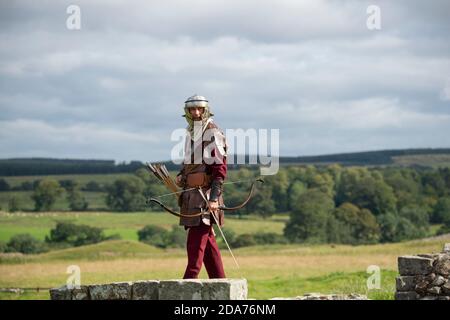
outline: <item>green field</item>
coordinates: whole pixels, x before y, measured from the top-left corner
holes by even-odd
[[[13,197],[17,199],[20,210],[29,211],[34,210],[34,202],[31,197],[33,191],[4,191],[0,193],[0,206],[3,210],[7,210],[9,207],[9,200]],[[106,208],[105,197],[106,199],[106,193],[102,192],[94,192],[82,191],[82,193],[89,205],[88,210],[105,210]],[[58,198],[54,205],[54,210],[63,210],[68,211],[70,210],[68,201],[67,201],[65,196]]]
[[[355,293],[366,294],[373,299],[393,299],[396,271],[396,260],[398,255],[440,251],[443,242],[448,241],[450,238],[431,241],[415,241],[396,244],[361,246],[341,246],[319,245],[314,246],[292,245],[270,245],[236,249],[235,254],[242,268],[237,270],[229,254],[223,250],[223,258],[228,278],[246,277],[249,284],[249,298],[266,299],[274,297],[291,297],[310,292],[331,293]],[[56,287],[64,284],[67,277],[66,270],[69,265],[78,265],[81,270],[81,280],[83,284],[122,281],[131,281],[143,279],[166,279],[181,278],[186,262],[185,253],[182,249],[162,250],[138,242],[119,240],[81,247],[61,250],[28,257],[24,259],[18,255],[3,256],[0,265],[0,287]],[[378,265],[381,269],[381,289],[367,290],[366,282],[369,275],[366,271],[369,265]],[[49,299],[48,292],[28,291],[24,294],[4,293],[0,295],[1,299]],[[202,269],[201,278],[206,278],[206,273]]]
[[[164,213],[115,213],[97,212],[71,213],[67,212],[34,214],[30,213],[7,214],[3,212],[0,216],[0,238],[4,241],[17,232],[29,232],[42,240],[56,221],[69,220],[104,228],[109,233],[120,233],[123,239],[86,246],[53,251],[37,255],[7,254],[0,254],[0,287],[55,287],[63,285],[68,277],[66,270],[69,265],[78,265],[81,270],[81,280],[83,284],[122,281],[133,281],[143,279],[162,279],[181,278],[186,264],[186,255],[183,249],[161,249],[137,242],[135,232],[145,224],[157,224],[168,228],[177,222],[177,218]],[[237,270],[230,255],[226,250],[221,250],[228,278],[246,277],[249,284],[249,298],[266,299],[274,297],[291,297],[310,292],[331,293],[355,293],[366,294],[373,299],[393,299],[398,255],[436,252],[441,250],[443,243],[450,241],[449,237],[440,239],[360,246],[332,245],[273,245],[246,247],[233,250],[241,267]],[[242,220],[228,217],[225,225],[237,233],[273,232],[282,233],[286,217],[264,220],[251,217]],[[0,293],[0,299],[49,299],[48,291],[27,291],[21,294],[13,293]],[[369,275],[366,271],[369,265],[378,265],[381,269],[381,289],[367,290],[366,282]],[[207,278],[206,272],[202,270],[200,277]]]
[[[413,155],[393,156],[392,159],[395,165],[406,166],[410,166],[417,165],[435,168],[446,167],[450,167],[450,154],[427,154],[425,155]]]
[[[66,180],[73,180],[77,182],[83,188],[89,181],[94,181],[100,184],[111,184],[117,179],[121,177],[131,176],[134,174],[126,173],[118,173],[116,174],[71,174],[57,175],[53,175],[35,176],[37,175],[29,176],[4,176],[0,178],[5,179],[8,184],[12,187],[16,187],[25,182],[32,182],[36,180],[43,179]]]
[[[50,229],[54,228],[58,221],[69,221],[78,224],[84,224],[105,229],[105,235],[109,235],[118,233],[123,240],[138,240],[137,231],[148,224],[157,225],[170,229],[172,225],[178,224],[178,218],[163,212],[146,212],[124,213],[96,212],[58,212],[36,213],[28,213],[20,212],[11,214],[4,212],[0,212],[0,241],[8,242],[12,235],[23,233],[28,233],[41,240],[45,240],[45,236],[49,234]],[[258,217],[246,217],[240,219],[228,216],[225,227],[231,229],[237,234],[249,233],[270,232],[281,234],[288,216],[284,215],[265,220]]]

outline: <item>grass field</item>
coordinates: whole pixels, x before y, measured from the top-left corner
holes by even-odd
[[[34,202],[31,197],[33,191],[4,191],[0,193],[0,206],[3,210],[7,210],[9,207],[9,201],[13,196],[18,201],[18,205],[21,210],[28,211],[34,210]],[[107,194],[103,192],[92,192],[82,191],[82,193],[89,205],[88,210],[104,210],[107,208],[105,200]],[[54,205],[54,210],[65,210],[69,211],[69,204],[65,196],[61,196],[63,197],[59,197]]]
[[[0,178],[5,179],[10,186],[13,187],[19,186],[22,182],[32,182],[36,180],[43,179],[53,179],[58,181],[61,180],[73,180],[79,183],[80,186],[83,187],[90,181],[94,181],[100,184],[111,184],[117,179],[121,177],[131,176],[134,174],[128,173],[118,173],[116,174],[71,174],[57,175],[53,175],[35,176],[37,175],[29,176],[4,176]]]
[[[0,237],[4,239],[17,231],[29,232],[42,239],[57,220],[73,220],[77,222],[106,228],[108,232],[121,234],[123,239],[86,246],[53,251],[37,255],[5,254],[0,255],[0,287],[55,287],[63,285],[68,277],[66,270],[69,265],[78,265],[81,270],[81,280],[83,284],[148,279],[162,279],[181,278],[186,264],[186,255],[184,249],[173,249],[163,250],[135,241],[134,234],[137,229],[146,224],[156,224],[168,227],[177,222],[177,218],[161,213],[132,213],[128,214],[108,213],[63,213],[34,214],[26,213],[10,215],[3,212],[0,216]],[[237,270],[230,255],[226,250],[221,250],[228,278],[247,278],[249,285],[249,297],[259,299],[295,296],[310,292],[333,293],[357,293],[366,294],[373,299],[393,299],[398,255],[436,252],[441,250],[443,243],[450,241],[450,237],[443,239],[413,241],[391,244],[359,246],[329,245],[273,245],[246,247],[233,250],[242,268]],[[236,233],[273,232],[281,233],[284,223],[282,219],[264,220],[253,218],[243,220],[228,218],[226,224],[227,228],[233,229]],[[381,269],[381,289],[367,290],[366,282],[369,275],[366,271],[369,265],[378,265]],[[0,299],[49,299],[48,291],[27,291],[23,294],[9,293],[0,293]],[[206,272],[202,270],[200,277],[207,278]]]
[[[429,154],[427,155],[409,155],[397,156],[391,157],[395,165],[408,166],[418,165],[430,167],[435,168],[446,167],[450,167],[450,154]]]
[[[333,293],[356,293],[367,294],[374,299],[393,299],[396,270],[396,260],[398,255],[437,251],[441,249],[443,240],[436,241],[417,241],[384,245],[358,246],[341,246],[319,245],[315,246],[287,245],[279,246],[275,245],[244,248],[234,250],[242,269],[236,269],[231,258],[227,252],[223,250],[223,258],[228,277],[233,278],[245,277],[249,283],[249,297],[260,299],[295,296],[310,292]],[[20,261],[20,257],[3,256],[0,265],[0,287],[51,287],[63,285],[67,277],[66,270],[68,266],[74,264],[80,266],[82,283],[104,283],[116,281],[130,281],[142,279],[170,279],[182,277],[186,261],[184,249],[161,250],[133,241],[119,240],[94,245],[51,252],[30,257]],[[366,287],[367,276],[366,270],[369,265],[378,265],[381,269],[381,288],[368,291]],[[2,293],[0,297],[4,299],[48,299],[48,292],[43,291],[39,293],[29,292],[24,294]],[[207,278],[204,269],[200,277]]]
[[[84,224],[101,228],[105,230],[105,235],[109,235],[117,233],[125,240],[138,240],[137,231],[148,224],[157,225],[170,229],[172,225],[178,224],[178,218],[163,212],[145,212],[123,213],[97,212],[59,212],[37,213],[17,213],[9,214],[5,212],[0,212],[0,241],[6,242],[14,235],[20,233],[28,233],[41,240],[45,240],[45,235],[49,234],[50,229],[54,228],[58,221],[69,221],[78,224]],[[239,219],[228,216],[225,227],[233,230],[236,234],[266,232],[271,232],[281,234],[288,217],[287,215],[276,216],[270,219],[264,219],[256,217],[246,217]]]

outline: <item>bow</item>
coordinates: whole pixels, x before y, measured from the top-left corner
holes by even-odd
[[[148,200],[147,203],[153,202],[157,204],[166,211],[175,216],[180,217],[191,218],[200,216],[206,213],[208,209],[202,209],[201,211],[197,212],[187,215],[176,211],[166,206],[159,200],[153,197]],[[240,209],[244,207],[250,200],[253,195],[255,188],[256,182],[264,183],[264,179],[258,178],[254,179],[251,185],[249,193],[245,200],[240,204],[234,207],[220,206],[218,208],[219,210],[228,211],[232,211]],[[170,193],[171,194],[176,194],[184,192],[191,189],[186,189],[188,190],[183,190],[178,192]],[[242,181],[236,181],[234,182],[228,182],[227,184],[237,183]]]

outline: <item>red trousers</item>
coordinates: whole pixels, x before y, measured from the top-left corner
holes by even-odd
[[[202,265],[204,262],[209,278],[226,278],[221,258],[221,255],[214,236],[212,227],[201,223],[199,226],[189,227],[187,239],[187,248],[188,262],[183,279],[194,279],[198,278]]]

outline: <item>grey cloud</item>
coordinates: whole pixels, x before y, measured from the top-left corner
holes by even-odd
[[[448,147],[449,124],[450,24],[444,12],[449,12],[449,4],[444,1],[421,2],[417,1],[279,1],[266,5],[258,1],[199,1],[189,2],[179,0],[170,2],[78,1],[82,11],[82,31],[69,31],[65,27],[67,1],[8,1],[0,4],[0,146],[3,156],[48,156],[155,160],[168,159],[171,150],[170,134],[173,129],[186,126],[182,117],[183,102],[187,96],[197,93],[207,96],[221,128],[280,128],[282,154],[297,155],[398,147]],[[366,9],[369,4],[379,5],[382,11],[382,30],[369,32],[366,27]],[[32,137],[21,133],[28,125]]]

